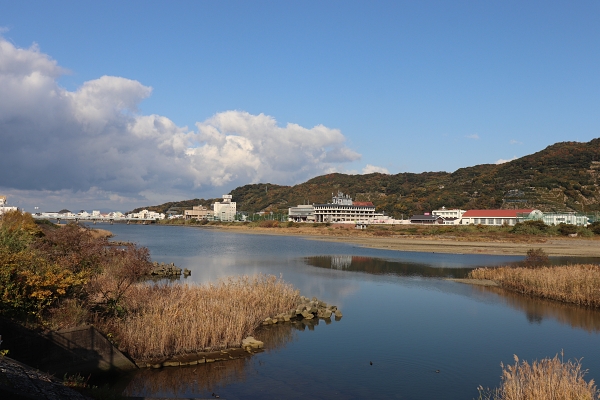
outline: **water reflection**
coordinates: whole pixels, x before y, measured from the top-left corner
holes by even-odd
[[[307,264],[315,267],[347,271],[362,272],[378,275],[388,274],[402,276],[415,276],[445,278],[466,278],[469,272],[475,268],[465,267],[460,268],[450,267],[445,268],[433,267],[429,264],[374,258],[370,257],[346,255],[338,255],[336,256],[321,256],[305,257],[304,259]]]
[[[252,355],[239,359],[192,366],[177,367],[158,369],[142,369],[132,375],[123,392],[125,396],[138,397],[142,396],[151,397],[188,397],[201,396],[206,397],[224,387],[236,383],[245,382],[253,370]],[[311,320],[294,321],[290,323],[263,326],[255,333],[254,337],[264,342],[264,349],[266,353],[275,352],[283,349],[290,343],[297,340],[299,331],[314,330],[316,326],[323,323],[327,325],[332,324],[331,320],[320,320],[316,318]]]
[[[535,298],[522,294],[509,291],[496,287],[489,287],[475,286],[475,290],[479,291],[486,294],[493,293],[498,296],[498,300],[514,309],[524,313],[530,324],[541,324],[544,319],[551,319],[574,328],[582,329],[590,333],[596,333],[600,332],[600,314],[597,310],[575,305],[562,303],[557,301]]]

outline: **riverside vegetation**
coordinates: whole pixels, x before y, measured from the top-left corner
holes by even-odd
[[[593,380],[586,382],[584,378],[586,372],[582,368],[580,360],[570,361],[565,361],[557,355],[552,359],[546,358],[540,361],[533,361],[531,365],[526,361],[519,362],[519,358],[514,355],[515,365],[502,365],[502,382],[499,388],[492,390],[479,387],[479,400],[591,400],[600,399],[600,394]]]
[[[134,358],[170,356],[203,350],[239,347],[244,337],[250,334],[267,318],[294,308],[300,300],[299,292],[276,277],[264,276],[234,278],[207,285],[164,285],[145,281],[153,267],[147,249],[133,245],[111,246],[105,235],[94,235],[90,229],[73,224],[60,227],[50,223],[36,223],[29,214],[15,211],[3,214],[0,220],[0,316],[12,319],[32,328],[43,329],[60,329],[91,323],[103,332],[122,350]]]

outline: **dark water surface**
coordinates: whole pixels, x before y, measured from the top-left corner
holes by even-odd
[[[100,225],[116,234],[115,240],[132,241],[149,248],[154,261],[173,262],[192,271],[192,276],[184,281],[203,283],[234,275],[262,273],[280,275],[308,297],[315,296],[340,308],[344,315],[340,321],[274,326],[264,329],[257,335],[266,342],[267,350],[248,359],[186,367],[139,371],[128,379],[124,393],[129,396],[188,398],[210,398],[214,392],[224,399],[259,399],[268,398],[303,399],[475,399],[478,385],[494,387],[500,383],[501,363],[513,363],[513,354],[529,361],[553,356],[564,349],[565,358],[581,358],[590,379],[600,380],[600,312],[529,298],[494,288],[472,286],[442,279],[448,277],[463,277],[474,267],[517,263],[524,258],[515,256],[459,255],[390,251],[360,248],[356,246],[280,236],[238,234],[214,230],[171,226]]]

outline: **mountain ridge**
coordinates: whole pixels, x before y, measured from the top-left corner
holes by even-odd
[[[453,172],[436,172],[352,175],[335,173],[314,177],[303,183],[291,186],[264,183],[250,184],[238,187],[230,192],[240,211],[254,212],[265,211],[281,212],[299,204],[325,203],[330,201],[331,193],[339,191],[350,194],[355,201],[372,201],[378,211],[399,218],[430,211],[442,207],[468,209],[512,208],[537,208],[545,212],[570,212],[595,213],[600,212],[600,190],[598,186],[600,169],[600,137],[587,142],[558,142],[535,153],[501,164],[482,164],[458,169]],[[164,212],[171,207],[189,208],[193,205],[201,204],[207,206],[218,199],[194,199],[146,207],[150,210]]]

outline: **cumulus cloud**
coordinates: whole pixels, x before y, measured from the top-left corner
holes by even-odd
[[[521,142],[513,139],[508,142],[512,145],[518,144],[519,145],[524,144]]]
[[[219,187],[226,191],[238,185],[266,181],[287,184],[295,183],[336,168],[341,164],[359,159],[361,155],[346,146],[344,135],[338,130],[320,125],[310,128],[291,123],[281,127],[274,118],[265,114],[253,115],[243,111],[222,112],[196,124],[197,131],[178,126],[165,116],[139,114],[138,105],[153,92],[151,88],[137,81],[120,77],[105,76],[86,82],[75,91],[67,91],[56,80],[67,71],[35,45],[26,49],[18,48],[0,36],[0,171],[0,187],[26,195],[27,190],[47,197],[79,194],[83,199],[88,195],[119,201],[135,201],[141,199],[155,199],[167,193],[179,196],[196,196],[199,189],[208,190]]]
[[[470,139],[477,140],[479,139],[479,135],[477,134],[473,134],[469,135],[466,135],[466,138]]]
[[[517,159],[519,157],[513,156],[512,158],[508,159],[500,159],[495,162],[496,166],[497,165],[509,162]]]
[[[370,164],[368,164],[362,169],[362,174],[367,174],[376,173],[389,174],[389,172],[386,168],[382,167],[375,166]]]

